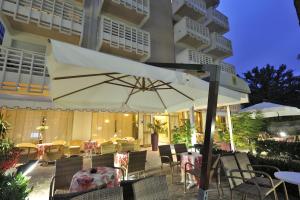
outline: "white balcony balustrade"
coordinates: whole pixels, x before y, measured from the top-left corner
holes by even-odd
[[[174,37],[175,43],[179,45],[187,48],[191,47],[199,49],[203,49],[208,47],[210,43],[210,36],[208,28],[198,22],[187,17],[183,17],[174,27]]]
[[[207,11],[207,17],[200,20],[204,22],[202,23],[209,28],[210,32],[216,32],[222,34],[223,34],[229,31],[229,25],[228,18],[223,14],[217,10],[213,8],[209,8]]]
[[[218,6],[220,2],[220,0],[205,0],[206,6],[207,8],[214,7],[214,8]]]
[[[61,0],[0,0],[0,10],[6,17],[8,22],[12,28],[20,31],[27,32],[44,36],[50,38],[56,39],[67,42],[77,44],[81,43],[81,36],[83,31],[84,19],[84,11],[82,6],[78,2],[78,5],[73,2]]]
[[[108,13],[111,15],[115,16],[122,19],[137,25],[140,26],[144,24],[146,22],[150,15],[150,0],[102,0],[102,7],[101,12]]]
[[[45,55],[34,52],[0,46],[0,90],[15,91],[20,91],[32,93],[44,93],[48,88],[49,76],[45,64]]]
[[[224,62],[220,62],[219,66],[220,65],[221,66],[221,70],[232,74],[236,74],[235,66],[231,64]]]
[[[198,20],[205,16],[206,14],[206,4],[204,0],[172,0],[172,7],[174,19],[178,21],[185,16],[186,16],[194,20]]]
[[[176,63],[194,64],[213,64],[213,59],[212,57],[202,53],[196,50],[188,49],[186,49],[176,55]]]
[[[233,55],[232,49],[232,45],[230,40],[219,34],[215,32],[210,34],[211,38],[211,44],[208,48],[203,50],[203,52],[208,54],[214,58],[215,59],[223,59],[229,57]]]
[[[151,53],[151,48],[150,33],[134,27],[129,26],[126,24],[116,21],[102,15],[100,22],[100,29],[98,37],[99,37],[99,45],[98,50],[104,52],[131,59],[136,60],[142,61],[146,61],[150,57]]]

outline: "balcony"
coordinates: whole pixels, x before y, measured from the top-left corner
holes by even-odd
[[[235,75],[236,73],[236,71],[234,65],[228,63],[222,62],[221,61],[219,65],[221,66],[221,70],[225,72],[227,72]]]
[[[178,21],[185,16],[186,16],[194,20],[198,20],[206,15],[206,5],[204,0],[173,0],[172,3],[172,7],[174,19]]]
[[[133,27],[127,25],[118,21],[112,20],[110,18],[103,16],[100,21],[100,29],[98,37],[99,41],[99,45],[98,50],[111,54],[135,60],[141,61],[145,61],[151,56],[150,36],[149,32],[144,31],[140,29]]]
[[[190,49],[186,49],[176,55],[176,63],[194,64],[213,64],[213,60],[212,57],[195,50]]]
[[[150,0],[103,0],[102,3],[102,12],[111,14],[112,15],[132,23],[140,26],[144,24],[148,19],[150,15]]]
[[[204,50],[202,51],[212,56],[215,59],[223,59],[232,56],[232,45],[230,40],[217,33],[213,32],[215,33],[211,33],[211,43],[210,47]]]
[[[205,0],[206,6],[207,8],[214,7],[214,8],[218,6],[220,2],[220,0]]]
[[[19,92],[35,94],[43,94],[48,88],[48,82],[49,76],[45,64],[45,55],[34,52],[16,49],[0,46],[0,91],[4,91]]]
[[[228,18],[223,14],[217,10],[213,8],[209,8],[207,11],[207,16],[204,22],[204,25],[208,27],[211,33],[212,32],[216,32],[222,34],[223,34],[229,31],[229,25]]]
[[[42,36],[59,40],[75,44],[80,44],[81,40],[81,35],[83,31],[84,16],[84,12],[82,6],[78,6],[68,1],[58,0],[54,1],[44,0],[2,0],[0,3],[0,9],[3,14],[5,14],[7,21],[13,29],[34,34],[38,34]]]
[[[186,17],[183,17],[174,27],[174,37],[175,43],[179,45],[187,48],[191,47],[195,48],[200,49],[200,50],[208,47],[210,43],[210,37],[208,28],[201,24],[196,21]]]

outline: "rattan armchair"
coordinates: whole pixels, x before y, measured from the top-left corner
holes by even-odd
[[[122,187],[116,187],[112,188],[109,188],[105,189],[97,190],[80,195],[73,198],[70,200],[123,200],[123,191]]]
[[[236,153],[235,155],[238,165],[241,170],[254,170],[254,168],[259,168],[263,169],[263,168],[267,169],[271,169],[276,172],[281,171],[276,167],[268,165],[251,165],[250,161],[246,153]],[[254,180],[258,185],[265,187],[272,187],[271,183],[270,183],[269,179],[261,176],[256,176],[256,174],[255,173],[243,172],[242,175],[247,181],[249,183],[250,183],[254,184]],[[272,179],[275,188],[276,188],[280,186],[282,184],[285,194],[285,198],[288,199],[288,196],[286,187],[284,181],[283,181],[276,179]]]
[[[129,155],[128,165],[127,167],[123,166],[126,171],[126,179],[128,179],[128,176],[131,174],[137,174],[138,176],[138,178],[140,178],[140,174],[143,174],[144,178],[145,176],[145,170],[146,162],[147,152],[146,150],[144,151],[130,152]]]
[[[243,170],[239,169],[235,158],[233,154],[229,156],[224,156],[220,159],[226,176],[228,180],[230,187],[230,199],[232,200],[233,198],[233,191],[235,191],[243,194],[243,199],[247,198],[247,196],[255,197],[255,199],[263,200],[263,199],[267,198],[270,194],[274,194],[275,200],[278,200],[277,194],[274,185],[272,178],[266,173],[261,171]],[[264,187],[259,185],[254,179],[252,183],[250,183],[246,182],[250,179],[243,178],[242,173],[249,173],[254,174],[259,176],[263,176],[268,179],[269,183],[271,187]]]
[[[182,143],[184,144],[174,144],[174,147],[176,154],[177,161],[181,161],[181,155],[179,154],[188,152],[188,150],[186,144]]]
[[[74,157],[70,158],[66,158],[62,159],[56,161],[55,171],[55,175],[53,177],[51,181],[50,186],[49,200],[51,200],[53,196],[56,192],[63,193],[68,192],[73,175],[82,169],[83,165],[83,158],[81,157]]]
[[[160,145],[159,147],[158,145],[159,151],[159,152],[161,160],[161,169],[163,168],[163,164],[168,164],[171,170],[171,181],[173,184],[173,180],[174,168],[175,166],[179,167],[180,165],[180,161],[175,161],[173,160],[173,156],[172,154],[170,145]]]
[[[220,156],[219,154],[217,155],[213,155],[212,158],[212,164],[210,170],[210,177],[209,182],[211,183],[212,181],[212,179],[215,175],[217,190],[219,197],[221,197],[220,190],[220,165],[219,167],[220,160]],[[184,176],[184,192],[186,192],[187,179],[187,175],[189,174],[196,177],[196,178],[200,179],[201,173],[201,168],[197,168],[191,163],[187,162],[185,165]],[[188,169],[188,165],[189,167],[191,169]],[[223,194],[223,189],[222,192]]]
[[[44,154],[42,160],[47,163],[50,162],[51,162],[55,161],[64,157],[64,147],[65,149],[64,145],[52,145],[50,146],[46,146],[44,152]]]
[[[150,177],[140,180],[133,184],[133,191],[135,199],[140,200],[168,200],[169,198],[169,192],[166,177],[165,175],[163,176],[156,176]]]
[[[112,142],[106,142],[104,143],[103,143],[100,145],[101,153],[102,154],[115,153],[117,150],[117,145]]]
[[[29,143],[21,143],[16,145],[17,149],[21,150],[20,151],[20,154],[18,162],[21,163],[26,163],[31,160],[36,160],[38,156],[38,150],[35,144]]]
[[[92,168],[101,167],[109,167],[114,168],[120,170],[121,170],[123,181],[125,177],[125,172],[123,168],[117,167],[114,166],[114,154],[110,153],[111,154],[104,154],[100,155],[92,156]]]

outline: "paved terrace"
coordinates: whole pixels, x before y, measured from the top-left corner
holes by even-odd
[[[171,184],[170,173],[169,169],[166,165],[162,171],[160,165],[160,158],[158,152],[154,152],[147,148],[147,151],[146,175],[152,175],[167,174],[169,189],[170,199],[175,200],[197,200],[197,191],[198,193],[197,187],[192,188],[185,193],[184,194],[183,188],[183,184],[180,184],[180,173],[176,173],[173,184]],[[45,167],[41,166],[37,166],[34,171],[30,174],[31,178],[30,182],[34,187],[33,191],[28,198],[31,200],[47,200],[49,195],[50,180],[54,173],[55,167],[54,165],[49,165]],[[222,199],[226,200],[230,198],[229,186],[226,180],[222,180],[222,186],[224,190],[224,196]],[[212,184],[212,189],[209,193],[209,200],[219,200],[215,184]],[[89,158],[84,158],[84,168],[89,168],[91,162]],[[233,198],[235,200],[242,199],[241,195],[235,192]],[[248,200],[257,200],[254,198],[248,197]],[[294,198],[290,197],[290,200],[295,200],[299,198]],[[284,198],[280,194],[280,200]],[[267,199],[275,199],[271,197]]]

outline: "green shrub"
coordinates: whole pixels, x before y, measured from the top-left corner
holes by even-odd
[[[30,189],[26,186],[28,186],[28,179],[26,178],[21,174],[15,174],[17,175],[10,174],[8,175],[0,174],[0,196],[2,200],[25,200],[28,196],[32,189]]]
[[[184,124],[179,127],[175,127],[172,131],[173,134],[172,141],[175,144],[184,143],[188,146],[192,145],[191,144],[192,132],[192,128],[191,124],[189,120],[184,120]]]
[[[269,157],[275,156],[279,157],[278,156],[286,157],[292,159],[300,159],[300,142],[290,143],[286,142],[282,142],[266,140],[264,141],[257,141],[256,144],[256,151],[259,156],[263,151],[266,152]]]

